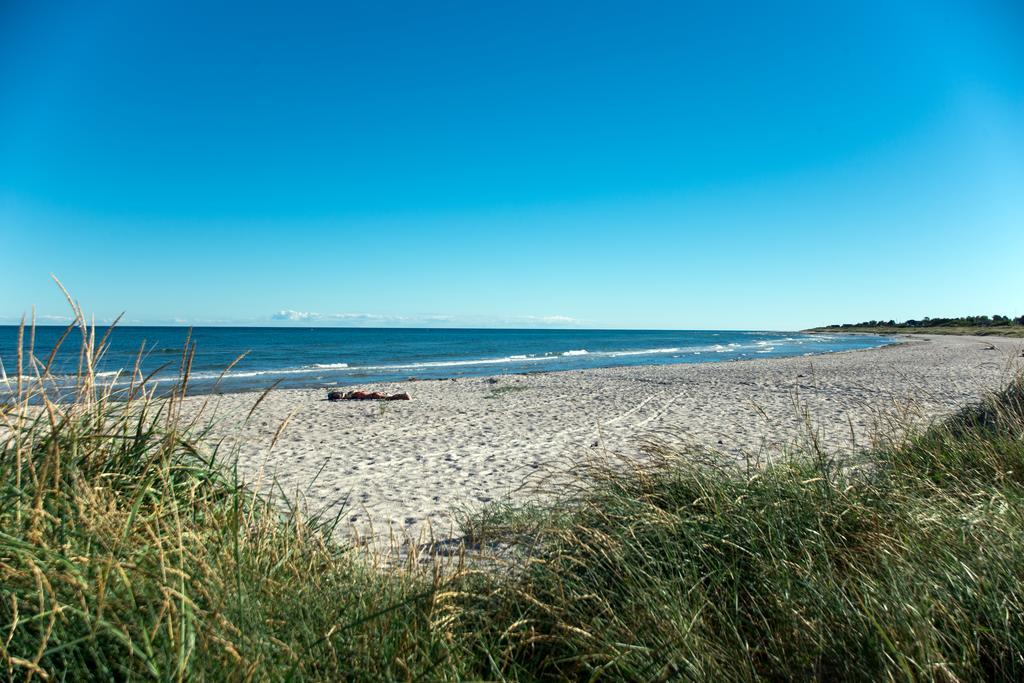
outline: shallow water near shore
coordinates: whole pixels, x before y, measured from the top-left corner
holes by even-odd
[[[190,375],[191,392],[262,390],[277,381],[279,386],[296,388],[350,385],[411,379],[435,379],[622,366],[699,363],[758,358],[798,356],[879,347],[893,340],[883,336],[757,331],[534,330],[486,329],[280,328],[201,327],[190,330],[179,327],[119,327],[112,332],[107,352],[98,364],[100,381],[126,381],[142,348],[141,371],[169,384],[178,378],[182,349],[189,338],[197,348]],[[16,376],[18,327],[4,326],[0,328],[0,358],[7,378]],[[77,339],[72,339],[58,353],[51,373],[72,378],[78,364]],[[46,359],[64,328],[44,326],[35,329],[35,357]],[[225,373],[225,369],[243,352],[246,356]],[[99,327],[98,339],[107,331]]]

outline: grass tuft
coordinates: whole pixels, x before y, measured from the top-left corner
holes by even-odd
[[[509,394],[527,390],[528,387],[520,385],[509,385],[490,389],[488,393],[484,395],[484,399],[496,399]]]

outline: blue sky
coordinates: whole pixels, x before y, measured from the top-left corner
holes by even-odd
[[[67,311],[48,274],[55,273],[100,320],[124,311],[129,322],[194,324],[471,325],[790,329],[836,321],[1024,311],[1024,5],[1009,1],[695,3],[408,3],[28,2],[5,0],[0,9],[0,321],[13,321],[33,306],[46,321]]]

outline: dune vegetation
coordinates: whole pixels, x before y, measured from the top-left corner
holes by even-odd
[[[967,316],[956,318],[934,318],[926,317],[920,320],[912,319],[901,322],[872,320],[858,323],[835,324],[810,330],[816,332],[855,332],[877,334],[901,333],[906,334],[949,334],[983,336],[995,336],[1024,337],[1024,316],[1013,317],[996,314],[992,316],[985,315]]]
[[[527,680],[556,679],[665,680],[829,679],[1019,680],[1024,677],[1024,394],[1023,381],[904,441],[860,455],[856,467],[844,466],[821,452],[806,452],[757,469],[718,465],[680,453],[654,450],[648,463],[627,468],[594,467],[583,485],[544,505],[492,507],[466,521],[467,539],[479,547],[512,548],[513,562],[480,561],[458,553],[443,560],[381,563],[347,541],[335,520],[318,516],[273,490],[256,492],[237,481],[229,453],[181,410],[192,349],[182,351],[180,387],[161,397],[136,370],[115,387],[97,381],[93,368],[105,345],[79,313],[64,342],[81,344],[81,369],[75,387],[58,387],[31,347],[32,329],[26,328],[14,379],[8,379],[0,427],[0,676],[16,680]]]

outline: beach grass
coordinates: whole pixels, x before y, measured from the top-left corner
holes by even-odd
[[[492,506],[466,520],[469,539],[476,547],[515,548],[513,562],[470,562],[466,556],[385,564],[340,535],[336,519],[317,516],[268,485],[257,491],[238,482],[226,450],[180,409],[193,348],[181,354],[179,389],[161,397],[136,370],[116,391],[97,382],[93,368],[105,345],[76,307],[77,322],[67,332],[81,346],[79,382],[70,390],[51,383],[46,360],[35,358],[28,327],[0,421],[0,676],[16,680],[532,680],[562,679],[667,680],[825,679],[1020,680],[1024,675],[1024,445],[1024,382],[1019,377],[1002,392],[898,443],[863,454],[854,468],[813,449],[756,469],[727,465],[654,446],[647,461],[628,467],[593,464],[558,499],[542,504]]]
[[[504,386],[490,389],[484,396],[485,399],[496,399],[509,394],[527,390],[529,387],[518,385],[512,385],[508,386]]]

